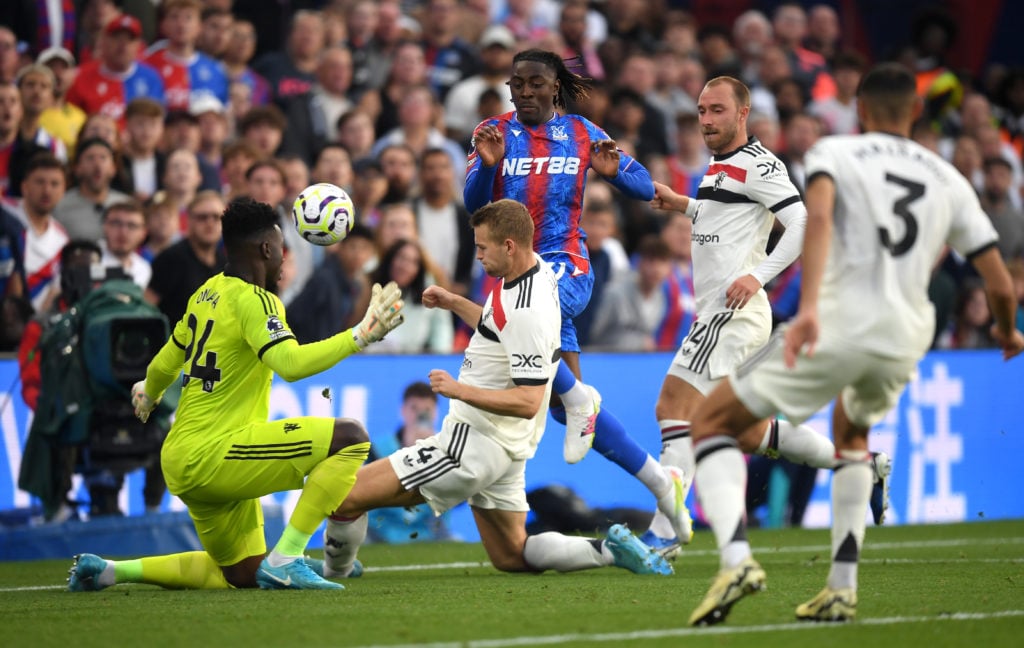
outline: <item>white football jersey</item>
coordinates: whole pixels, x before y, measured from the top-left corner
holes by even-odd
[[[543,433],[547,417],[547,404],[557,363],[560,346],[561,311],[559,302],[557,281],[549,265],[536,255],[536,267],[509,283],[500,282],[486,299],[481,319],[467,347],[458,380],[463,383],[490,390],[510,389],[517,385],[547,385],[543,405],[532,420],[490,413],[458,400],[451,400],[449,416],[489,436],[503,447],[513,459],[526,459],[532,457]]]
[[[698,207],[693,219],[691,252],[692,256],[694,289],[698,314],[702,316],[726,310],[726,291],[733,282],[740,277],[754,272],[767,256],[766,248],[775,215],[785,224],[793,216],[805,215],[804,203],[788,175],[785,165],[752,136],[746,145],[728,154],[714,156],[698,190]],[[760,290],[743,308],[752,310],[771,311],[765,290]],[[769,276],[757,277],[764,283],[778,272],[774,272]]]
[[[934,332],[934,309],[926,294],[932,270],[946,243],[966,258],[996,243],[997,235],[966,178],[940,157],[909,139],[894,135],[875,132],[862,135],[821,138],[805,157],[809,182],[818,174],[827,174],[835,181],[836,193],[832,239],[819,299],[822,335],[834,336],[847,343],[889,357],[920,357],[930,347]]]

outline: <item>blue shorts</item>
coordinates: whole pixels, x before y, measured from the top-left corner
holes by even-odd
[[[557,278],[562,319],[561,326],[561,342],[560,351],[580,353],[580,348],[573,319],[585,309],[591,298],[594,282],[594,276],[592,267],[585,273],[580,272],[573,262],[572,257],[563,254],[544,255],[545,261],[549,263]]]

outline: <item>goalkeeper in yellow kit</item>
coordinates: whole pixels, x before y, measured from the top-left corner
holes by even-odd
[[[92,591],[123,582],[151,583],[169,588],[260,587],[266,589],[342,589],[341,585],[321,578],[322,568],[303,557],[306,545],[327,514],[335,510],[351,490],[370,447],[365,428],[355,419],[302,417],[267,422],[272,373],[291,381],[317,374],[379,339],[402,322],[400,290],[394,283],[374,286],[367,314],[356,327],[313,344],[298,345],[287,324],[282,303],[274,293],[282,268],[283,238],[275,212],[265,204],[245,198],[232,201],[221,218],[228,262],[224,272],[209,279],[191,296],[184,315],[131,394],[137,417],[145,421],[167,387],[182,374],[182,392],[176,418],[162,449],[161,461],[168,488],[186,504],[205,550],[114,562],[91,554],[78,555],[67,582],[69,591]],[[267,555],[259,497],[274,492],[302,488],[302,493],[278,545]]]

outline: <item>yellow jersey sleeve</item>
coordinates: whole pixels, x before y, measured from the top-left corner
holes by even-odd
[[[283,304],[276,295],[252,284],[248,289],[241,291],[237,305],[237,315],[243,338],[261,360],[269,349],[281,343],[295,338],[287,324]]]

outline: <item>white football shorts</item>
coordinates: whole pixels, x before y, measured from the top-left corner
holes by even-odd
[[[751,413],[766,419],[781,411],[794,425],[805,421],[840,394],[848,419],[857,426],[869,427],[882,419],[897,403],[906,385],[916,374],[918,359],[909,357],[897,358],[877,355],[824,336],[820,338],[813,357],[800,355],[793,370],[786,368],[783,361],[783,327],[772,338],[766,347],[736,368],[730,378],[734,392]]]
[[[474,430],[466,423],[458,422],[447,416],[438,434],[418,441],[413,445],[399,450],[389,456],[390,462],[404,488],[408,491],[418,489],[434,512],[439,515],[464,501],[478,508],[511,511],[529,511],[525,491],[525,460],[513,460],[502,446],[481,432]]]
[[[667,373],[677,377],[691,385],[706,396],[738,365],[767,342],[771,332],[771,311],[739,309],[699,315],[672,361]]]

